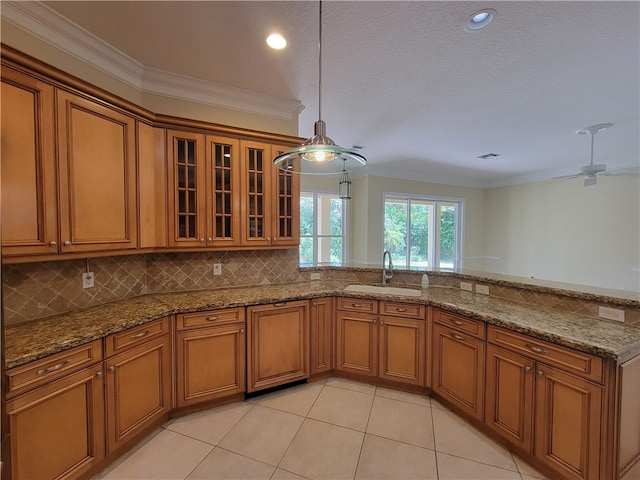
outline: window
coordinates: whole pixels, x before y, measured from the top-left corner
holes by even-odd
[[[300,235],[299,260],[300,266],[335,265],[341,265],[345,262],[346,228],[344,200],[340,199],[337,194],[327,194],[303,192],[300,198]]]
[[[441,199],[426,197],[410,197],[393,194],[384,194],[384,250],[390,250],[394,266],[407,268],[420,267],[460,268],[461,229],[462,207],[463,203],[461,199]]]

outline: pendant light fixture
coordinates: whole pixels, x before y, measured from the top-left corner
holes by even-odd
[[[366,158],[356,151],[338,146],[330,137],[326,136],[326,125],[321,116],[322,108],[322,1],[319,0],[319,38],[318,61],[319,69],[318,119],[314,125],[314,135],[300,146],[279,155],[274,159],[274,165],[281,169],[298,173],[313,173],[317,174],[340,173],[339,167],[329,167],[330,163],[334,165],[336,160],[343,160],[342,176],[346,176],[349,194],[350,199],[350,187],[351,183],[346,168],[360,167],[366,165]],[[299,158],[301,160],[299,168],[294,168],[293,160]]]
[[[346,170],[346,162],[347,161],[343,160],[343,168],[339,183],[339,199],[351,199],[351,182],[349,174]]]

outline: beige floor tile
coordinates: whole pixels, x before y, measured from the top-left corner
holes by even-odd
[[[293,387],[257,397],[257,404],[267,407],[303,416],[307,415],[325,385],[315,384],[306,384]]]
[[[437,479],[435,451],[366,434],[356,473],[355,479],[387,479],[392,480],[409,479],[413,480],[432,479]]]
[[[278,468],[273,474],[270,480],[307,480],[307,478],[285,470]]]
[[[176,479],[183,480],[210,452],[214,447],[208,444],[168,430],[163,430],[110,471],[102,478],[106,480],[130,480],[163,479],[171,480]]]
[[[218,446],[270,465],[277,466],[303,421],[303,417],[265,407],[254,405],[251,409],[219,443]]]
[[[517,467],[510,452],[484,435],[452,412],[445,410],[433,408],[432,412],[436,451],[445,453],[472,460],[504,469],[518,471]]]
[[[533,478],[546,480],[547,478],[545,475],[539,472],[533,467],[528,464],[523,460],[517,456],[513,454],[513,458],[517,466],[519,471],[523,476],[527,476]]]
[[[306,419],[278,467],[312,479],[353,479],[356,469],[364,434],[350,429],[328,424],[310,419]]]
[[[309,413],[307,418],[310,418],[345,427],[355,429],[364,432],[366,428],[374,396],[351,390],[326,385],[322,390],[315,403]]]
[[[371,394],[371,395],[375,394],[376,388],[375,386],[367,384],[346,379],[338,378],[330,378],[326,380],[326,385],[337,387],[362,393]]]
[[[417,404],[376,396],[373,403],[366,432],[375,435],[425,448],[434,449],[434,435],[432,421],[431,408]]]
[[[169,424],[165,428],[214,445],[217,445],[220,441],[253,406],[245,402],[240,402],[227,405],[210,410],[175,419]]]
[[[269,480],[275,470],[274,466],[268,465],[232,452],[219,448],[215,448],[195,469],[187,478],[187,480]]]
[[[431,406],[431,398],[427,396],[419,395],[406,392],[398,391],[381,387],[377,387],[374,395],[386,398],[394,399],[425,406]]]
[[[521,475],[517,472],[507,470],[462,458],[448,455],[437,451],[438,473],[439,480],[521,480]]]

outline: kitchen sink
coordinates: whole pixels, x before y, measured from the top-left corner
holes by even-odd
[[[360,292],[365,293],[372,293],[394,295],[418,297],[422,295],[422,291],[409,288],[405,288],[386,286],[354,284],[345,286],[346,291]]]

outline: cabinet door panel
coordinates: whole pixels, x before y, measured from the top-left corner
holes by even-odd
[[[393,317],[381,316],[379,323],[380,360],[379,377],[416,385],[424,385],[425,343],[426,339],[425,332],[425,322],[421,320],[405,319]]]
[[[311,327],[311,374],[328,371],[333,369],[334,343],[334,303],[333,298],[320,298],[311,300],[311,317],[310,321]]]
[[[242,231],[243,244],[248,245],[271,245],[271,236],[272,180],[272,168],[270,157],[271,146],[267,144],[241,141],[243,169],[242,190],[243,194],[242,211],[243,226]]]
[[[247,340],[249,347],[248,351],[247,372],[248,391],[254,391],[303,379],[308,377],[309,367],[308,342],[308,301],[289,302],[282,306],[267,306],[249,307],[247,311]]]
[[[245,343],[244,324],[231,325],[183,332],[177,333],[177,384],[178,406],[184,406],[238,393],[245,392]]]
[[[78,96],[58,90],[58,125],[60,216],[63,252],[137,248],[136,164],[135,155],[135,122],[133,118]]]
[[[537,370],[536,393],[536,430],[535,455],[570,478],[581,479],[599,479],[600,438],[603,388],[574,376],[538,363]]]
[[[7,410],[10,424],[12,459],[12,473],[15,480],[32,479],[75,478],[101,460],[105,456],[104,425],[105,420],[103,399],[104,383],[100,375],[102,363],[76,373],[7,402]]]
[[[487,352],[485,424],[498,434],[529,452],[532,452],[533,426],[533,406],[534,362],[529,359],[491,345],[487,345]]]
[[[1,95],[2,101],[1,135],[2,179],[2,238],[3,256],[13,255],[54,253],[58,252],[57,239],[57,220],[54,122],[54,91],[52,86],[3,66]]]
[[[300,175],[291,172],[294,171],[298,171],[299,167],[293,163],[299,163],[300,159],[292,160],[292,170],[288,171],[273,166],[273,158],[282,153],[290,149],[290,147],[281,147],[273,146],[271,150],[271,155],[268,160],[269,165],[273,172],[273,176],[272,180],[274,187],[273,192],[275,204],[273,208],[272,236],[274,245],[299,245],[300,223],[299,205],[300,193]]]
[[[484,342],[468,335],[460,333],[454,330],[434,324],[433,329],[433,390],[440,394],[477,419],[482,420],[483,412],[484,361],[485,346]]]
[[[140,248],[167,247],[168,220],[167,199],[168,195],[167,176],[167,164],[165,150],[165,129],[154,127],[138,121],[137,126],[138,137],[139,187],[139,200]]]
[[[370,376],[378,376],[378,339],[377,316],[370,314],[343,312],[338,312],[337,319],[337,336],[336,340],[337,350],[337,369]]]
[[[107,384],[108,451],[111,452],[146,426],[169,411],[171,407],[170,377],[171,371],[170,342],[169,335],[153,340],[106,360]]]

